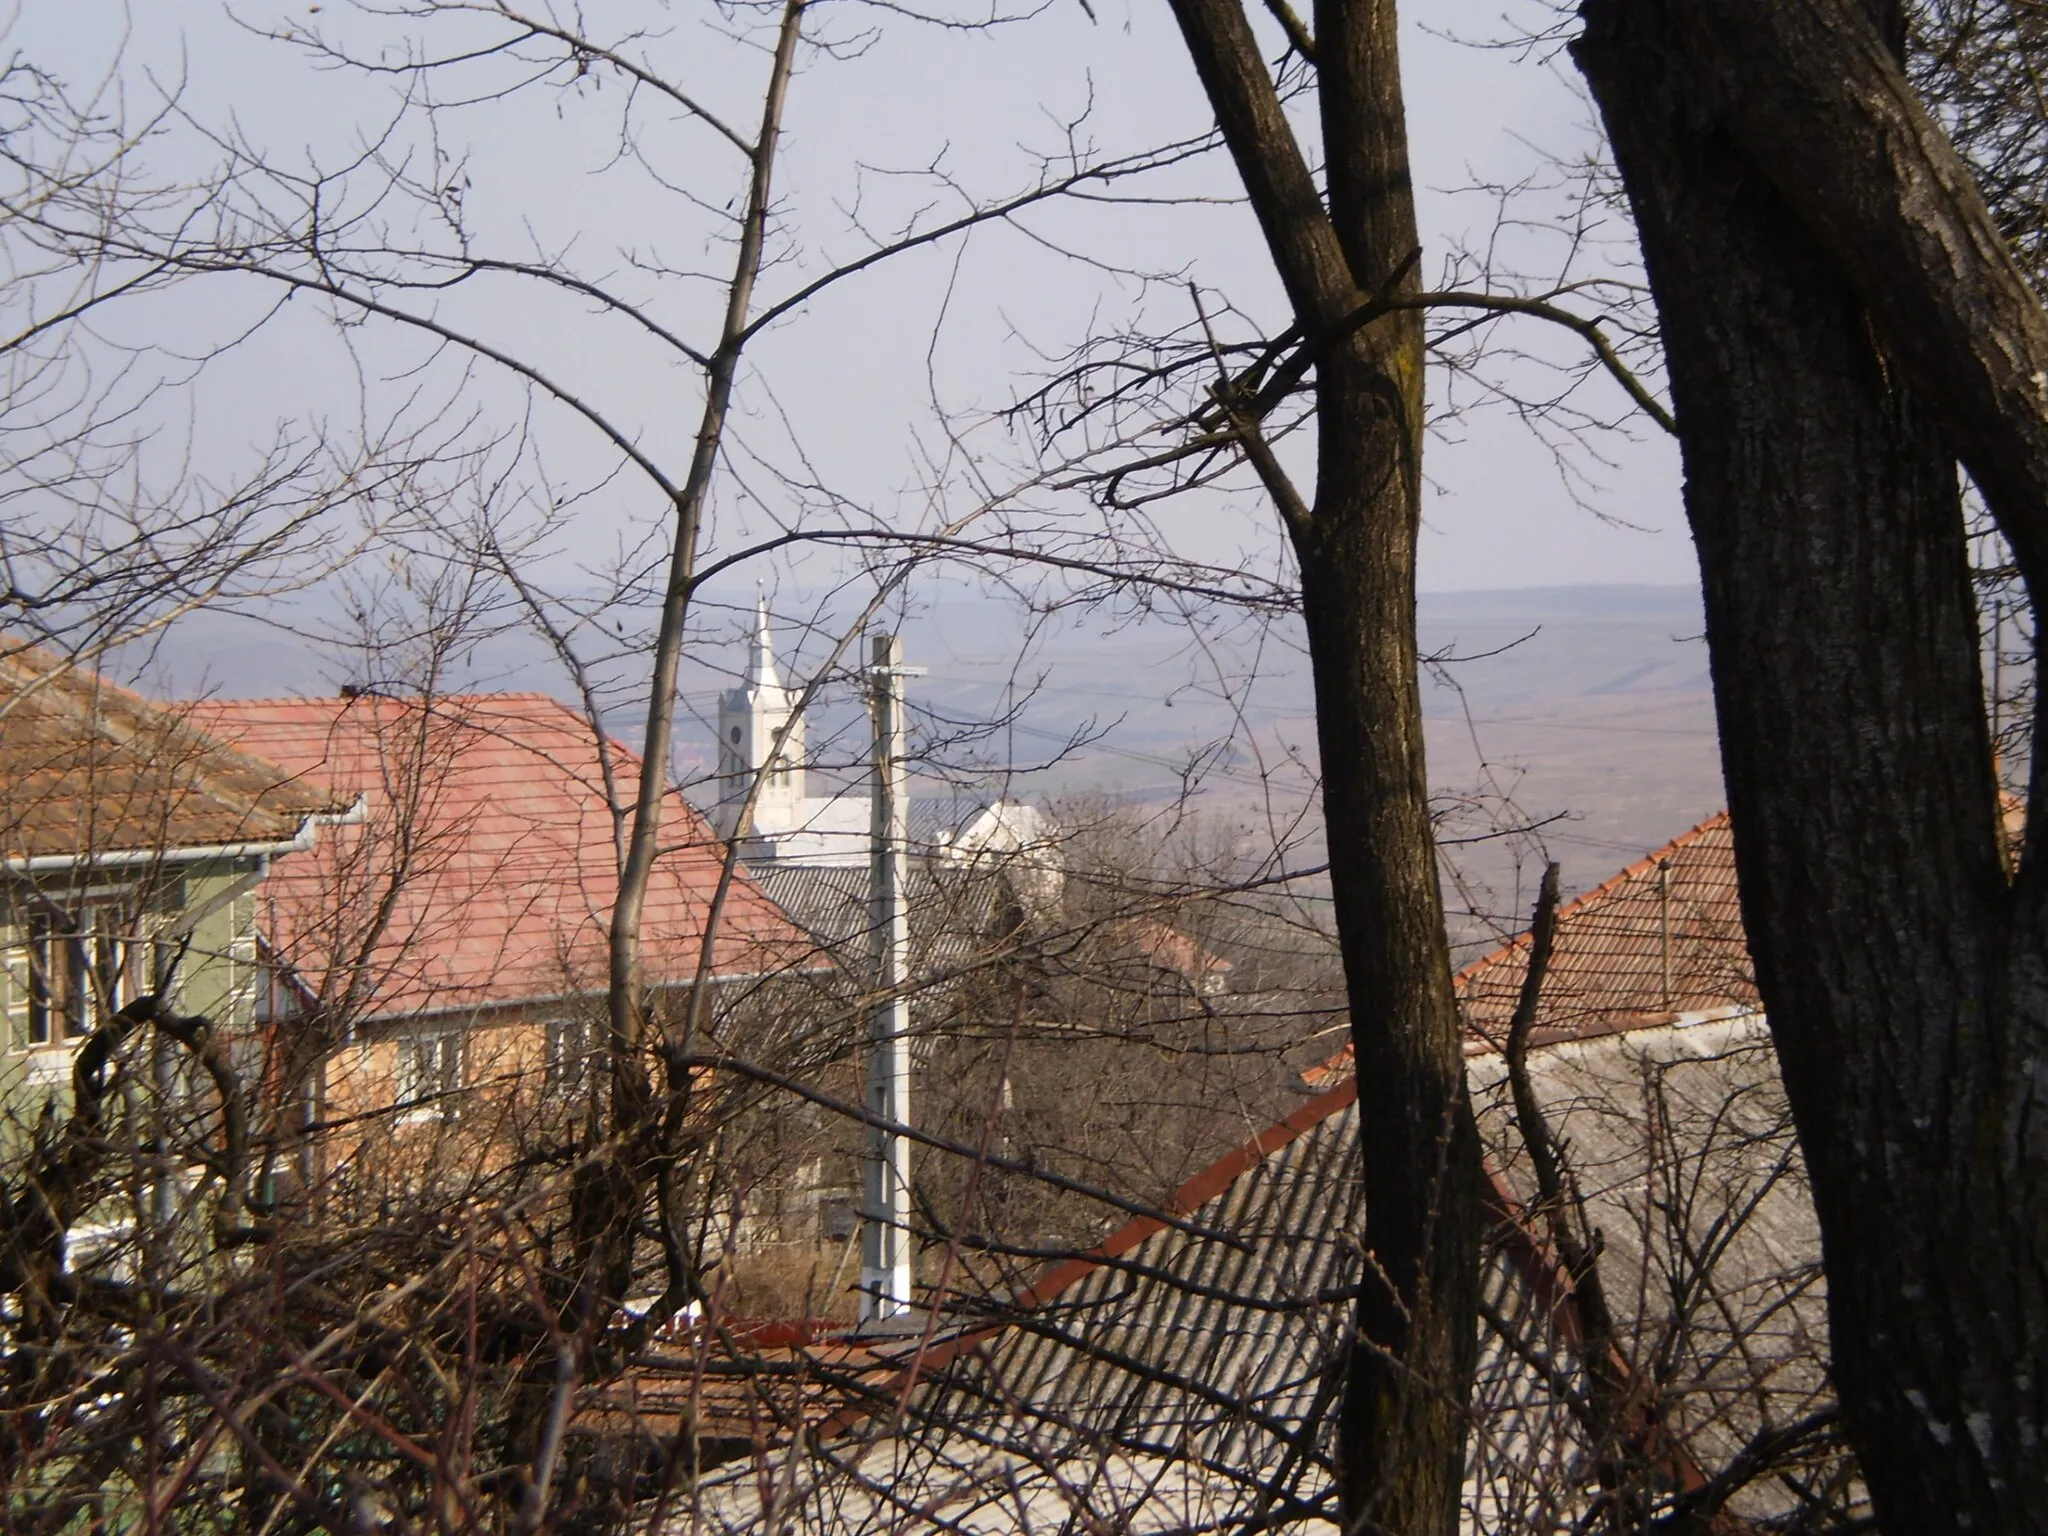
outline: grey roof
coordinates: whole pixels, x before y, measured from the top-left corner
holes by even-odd
[[[1041,1277],[1000,1325],[937,1341],[897,1434],[835,1452],[837,1471],[784,1515],[802,1527],[848,1532],[864,1520],[942,1508],[959,1529],[996,1533],[1082,1523],[1096,1529],[1185,1530],[1196,1505],[1204,1528],[1334,1518],[1328,1396],[1362,1261],[1352,1238],[1362,1227],[1355,1088],[1348,1078],[1186,1187],[1175,1206],[1195,1230],[1134,1220],[1094,1253]],[[1606,1254],[1601,1263],[1634,1367],[1658,1354],[1668,1419],[1707,1460],[1723,1456],[1765,1423],[1788,1424],[1827,1401],[1818,1238],[1763,1021],[1749,1012],[1553,1044],[1531,1059],[1538,1094],[1565,1141]],[[1468,1526],[1478,1529],[1563,1529],[1584,1512],[1596,1488],[1592,1455],[1569,1398],[1582,1386],[1526,1243],[1502,1243],[1488,1264],[1488,1308],[1468,1484]],[[1470,1068],[1483,1129],[1504,1181],[1525,1200],[1531,1195],[1499,1088],[1499,1059],[1479,1056]],[[759,1515],[737,1486],[711,1498],[720,1523],[741,1529]],[[1773,1493],[1749,1492],[1749,1513],[1768,1513]]]
[[[800,1498],[775,1511],[775,1522],[845,1536],[865,1525],[929,1524],[989,1536],[1047,1530],[1204,1531],[1334,1521],[1330,1407],[1336,1364],[1364,1269],[1355,1082],[1345,1052],[1309,1077],[1322,1094],[1188,1183],[1168,1205],[1179,1221],[1132,1220],[1087,1253],[972,1307],[958,1305],[936,1328],[919,1377],[884,1394],[903,1411],[841,1424]],[[1726,1467],[1741,1446],[1830,1409],[1820,1240],[1769,1035],[1748,976],[1724,818],[1716,817],[1563,909],[1530,1074],[1600,1246],[1599,1268],[1616,1322],[1617,1366],[1657,1409],[1663,1472],[1675,1488]],[[1470,1080],[1488,1154],[1496,1216],[1466,1488],[1468,1530],[1568,1531],[1598,1498],[1599,1466],[1586,1420],[1581,1314],[1542,1217],[1488,1027],[1518,992],[1527,943],[1517,939],[1461,973]],[[1799,1443],[1804,1481],[1841,1511],[1861,1510],[1862,1488],[1838,1443],[1824,1435]],[[752,1529],[764,1513],[748,1490],[712,1483],[703,1506],[715,1528]],[[1727,1506],[1738,1517],[1783,1514],[1794,1480],[1769,1478],[1745,1484]]]
[[[913,847],[929,848],[949,840],[988,808],[990,802],[983,798],[960,796],[919,796],[912,798],[908,812],[908,838]]]
[[[911,866],[908,892],[912,976],[919,979],[960,971],[985,946],[1000,937],[1009,900],[1001,870],[936,868],[916,861]],[[820,947],[840,965],[855,969],[866,963],[872,928],[868,904],[869,871],[864,867],[763,864],[747,869],[763,892],[819,943]]]

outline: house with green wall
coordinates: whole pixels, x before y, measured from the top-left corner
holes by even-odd
[[[91,1034],[138,997],[155,995],[177,1014],[204,1016],[239,1040],[248,1035],[261,982],[255,936],[257,888],[274,860],[310,849],[323,823],[346,819],[351,811],[329,789],[207,737],[179,709],[152,702],[42,648],[0,637],[0,1043],[0,1160],[24,1150],[39,1119],[69,1115],[75,1053]]]

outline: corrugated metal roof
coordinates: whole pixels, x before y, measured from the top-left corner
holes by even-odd
[[[92,859],[106,856],[290,841],[299,834],[308,816],[347,808],[327,787],[208,738],[178,709],[155,704],[45,650],[0,639],[0,855],[10,859]]]
[[[907,814],[907,837],[913,847],[922,850],[949,844],[963,830],[990,808],[992,802],[986,798],[966,795],[926,795],[912,797]]]
[[[261,894],[258,919],[266,941],[317,997],[339,998],[352,965],[360,976],[358,1017],[383,1017],[492,1006],[603,990],[607,965],[607,926],[618,880],[618,835],[595,734],[584,719],[544,694],[477,694],[419,700],[379,697],[206,701],[193,714],[212,732],[367,803],[367,822],[277,870]],[[709,909],[723,869],[724,846],[679,794],[670,793],[643,921],[647,971],[655,983],[684,983],[696,975]],[[805,962],[815,949],[743,872],[734,873],[712,948],[712,976],[755,974]],[[611,743],[611,766],[619,795],[630,795],[639,759]]]
[[[906,893],[909,921],[912,979],[922,982],[956,973],[1002,938],[1007,895],[1000,869],[934,867],[922,859],[911,865]],[[748,867],[762,891],[802,926],[839,965],[856,970],[867,965],[874,928],[869,905],[869,872],[865,867],[772,865]]]
[[[915,1509],[962,1502],[969,1447],[1003,1459],[1006,1486],[969,1528],[1006,1533],[1042,1523],[1101,1529],[1174,1529],[1197,1491],[1208,1529],[1335,1520],[1332,1394],[1364,1262],[1355,1091],[1347,1081],[1188,1185],[1168,1207],[1199,1231],[1139,1219],[1000,1307],[998,1322],[933,1346],[906,1418],[867,1455],[886,1467],[890,1501]],[[1818,1239],[1761,1019],[1746,1015],[1557,1043],[1534,1054],[1536,1088],[1571,1150],[1593,1221],[1606,1235],[1605,1267],[1635,1371],[1655,1383],[1664,1419],[1703,1460],[1730,1453],[1764,1422],[1788,1423],[1828,1401]],[[1488,1328],[1477,1379],[1467,1487],[1468,1529],[1566,1529],[1598,1490],[1593,1451],[1570,1400],[1582,1387],[1557,1308],[1569,1282],[1533,1285],[1528,1251],[1503,1243],[1487,1268]],[[853,1451],[841,1446],[833,1469],[815,1468],[817,1500],[777,1514],[820,1536],[841,1526]],[[1483,1130],[1511,1184],[1522,1182],[1507,1111],[1483,1057],[1473,1062]],[[712,1525],[744,1530],[759,1513],[746,1487],[711,1489]],[[1767,1487],[1738,1502],[1766,1514],[1780,1499]],[[854,1437],[882,1428],[855,1414],[837,1426]]]

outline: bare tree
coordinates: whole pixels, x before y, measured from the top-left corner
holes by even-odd
[[[216,141],[220,172],[136,205],[60,180],[23,218],[57,273],[107,273],[106,287],[179,280],[244,281],[329,302],[350,341],[368,324],[419,335],[506,374],[590,433],[646,491],[648,544],[623,553],[597,597],[561,589],[537,569],[532,548],[568,528],[578,491],[551,497],[533,531],[496,512],[523,493],[494,451],[520,464],[518,431],[462,440],[463,414],[433,418],[454,461],[399,488],[378,531],[413,571],[450,553],[457,572],[489,571],[499,590],[418,624],[408,642],[425,673],[381,669],[359,681],[398,695],[389,816],[337,867],[327,965],[312,966],[306,1035],[221,1093],[216,1117],[254,1125],[269,1160],[299,1134],[368,1154],[327,1170],[268,1213],[261,1265],[181,1227],[194,1259],[150,1328],[103,1306],[67,1312],[63,1380],[7,1405],[36,1440],[22,1479],[24,1521],[61,1523],[77,1511],[143,1508],[151,1521],[178,1523],[189,1490],[228,1495],[248,1529],[353,1529],[381,1523],[529,1529],[606,1520],[644,1488],[637,1453],[623,1482],[605,1482],[580,1423],[586,1393],[619,1377],[680,1314],[719,1317],[741,1185],[724,1156],[770,1088],[760,1071],[825,1081],[858,1033],[859,1003],[764,997],[749,1031],[706,1000],[708,976],[655,997],[640,912],[653,866],[679,829],[668,802],[678,673],[695,597],[748,558],[809,543],[874,549],[869,612],[899,584],[907,556],[1062,558],[1001,512],[1006,498],[985,486],[923,527],[901,528],[821,495],[754,542],[699,558],[712,484],[733,462],[728,422],[748,346],[823,290],[879,261],[1177,158],[1180,147],[1124,163],[1051,157],[1021,190],[912,225],[761,304],[753,298],[776,240],[774,183],[782,108],[798,60],[828,60],[837,39],[805,33],[817,12],[799,2],[779,9],[760,34],[743,15],[738,56],[765,42],[757,124],[737,133],[698,107],[683,76],[664,77],[634,34],[604,39],[501,7],[430,6],[415,18],[430,27],[495,26],[503,52],[416,56],[400,71],[431,137],[443,83],[510,59],[515,83],[573,91],[592,68],[631,87],[623,122],[639,133],[648,100],[676,109],[734,156],[744,194],[712,237],[731,241],[721,314],[705,336],[684,339],[693,300],[665,320],[623,281],[610,286],[561,257],[534,261],[476,256],[448,178],[417,179],[403,154],[367,154],[338,175],[297,175],[230,135]],[[586,1117],[559,1138],[499,1136],[480,1091],[426,1156],[421,1139],[365,1135],[402,1117],[392,1104],[306,1126],[301,1084],[387,987],[391,911],[454,850],[416,831],[463,724],[440,667],[464,643],[476,600],[500,603],[536,625],[583,698],[619,845],[610,901],[605,1081],[578,1100]],[[440,297],[503,280],[601,305],[698,381],[698,430],[677,460],[516,352],[517,340],[456,332]],[[644,716],[641,761],[619,756],[604,733],[605,688],[632,659]],[[1114,566],[1079,549],[1060,566],[1086,578],[1235,591],[1231,573]],[[694,1421],[652,1459],[655,1486],[690,1478],[717,1426]],[[95,1164],[100,1183],[71,1202],[39,1251],[61,1252],[67,1229],[135,1165],[116,1156]],[[113,1414],[71,1412],[81,1382],[140,1372]],[[382,76],[383,57],[300,36],[320,60]],[[443,1157],[457,1133],[511,1142],[509,1160]],[[702,940],[707,971],[734,881],[732,849]],[[656,613],[643,648],[614,638],[637,604]],[[424,209],[422,227],[360,215],[357,188],[372,206]],[[485,514],[448,510],[452,486],[483,485]],[[745,1038],[756,1077],[716,1063]],[[689,293],[698,275],[668,272],[668,290]],[[140,1445],[132,1480],[108,1477]],[[98,1133],[85,1095],[78,1137]],[[122,1061],[110,1083],[123,1092],[135,1069]]]
[[[934,173],[948,204],[820,269],[791,257],[778,150],[790,93],[852,39],[806,0],[727,17],[752,93],[745,125],[708,106],[689,52],[544,8],[431,0],[282,28],[279,41],[402,90],[394,116],[342,170],[303,169],[210,123],[218,170],[158,204],[117,211],[61,180],[24,217],[59,272],[106,271],[109,281],[241,283],[322,303],[347,335],[404,335],[472,377],[509,378],[531,410],[521,429],[440,427],[497,500],[477,520],[442,513],[434,472],[405,487],[405,555],[436,547],[503,583],[497,601],[539,631],[585,706],[615,833],[602,1086],[577,1101],[584,1119],[450,1195],[391,1180],[347,1222],[313,1222],[266,1250],[271,1286],[194,1286],[169,1326],[129,1346],[103,1316],[91,1370],[141,1369],[179,1404],[167,1418],[130,1398],[100,1439],[56,1441],[42,1466],[70,1500],[99,1498],[106,1459],[153,1435],[139,1487],[152,1512],[232,1458],[249,1528],[547,1528],[624,1518],[637,1497],[650,1524],[715,1455],[770,1457],[703,1386],[724,1371],[750,1424],[813,1425],[812,1385],[889,1407],[870,1362],[780,1350],[731,1323],[761,1165],[811,1159],[870,1121],[845,1089],[866,997],[855,975],[763,989],[744,1032],[697,987],[656,997],[641,916],[650,871],[675,829],[671,795],[678,682],[716,583],[754,561],[805,546],[859,550],[857,610],[878,612],[915,561],[957,559],[1054,570],[1091,593],[1142,588],[1148,600],[1287,609],[1284,586],[1162,559],[1158,549],[1063,531],[948,435],[929,469],[930,517],[907,526],[830,492],[794,448],[779,465],[742,442],[740,404],[773,405],[756,344],[872,265],[1182,161],[1207,139],[1113,160],[1066,145],[1010,194],[968,197]],[[1271,497],[1298,558],[1316,678],[1335,909],[1350,1008],[1273,986],[1226,1008],[1203,991],[1215,955],[1278,972],[1329,960],[1278,907],[1298,870],[1099,866],[1058,922],[977,934],[972,955],[934,979],[933,1052],[965,1067],[938,1123],[899,1128],[926,1149],[929,1334],[1001,1313],[1036,1261],[1087,1250],[1123,1215],[1187,1236],[1205,1223],[1170,1197],[1219,1132],[1185,1111],[1219,1084],[1252,1114],[1291,1090],[1265,1071],[1303,1033],[1349,1022],[1368,1102],[1347,1131],[1365,1146],[1364,1265],[1330,1297],[1241,1293],[1254,1312],[1335,1303],[1323,1333],[1344,1367],[1310,1392],[1342,1391],[1334,1445],[1301,1452],[1339,1470],[1348,1526],[1443,1531],[1459,1520],[1485,1251],[1480,1156],[1451,981],[1422,749],[1412,604],[1427,312],[1446,348],[1507,314],[1564,324],[1652,416],[1664,411],[1566,292],[1423,285],[1407,183],[1391,4],[1327,5],[1308,23],[1276,11],[1289,54],[1272,69],[1242,8],[1189,0],[1175,9],[1287,293],[1291,322],[1267,333],[1195,295],[1196,319],[1089,422],[1199,377],[1204,399],[1169,416],[1167,447],[1110,429],[1073,465],[1032,466],[1023,493],[1085,485],[1116,513],[1246,466]],[[502,246],[465,211],[454,104],[577,100],[597,80],[624,87],[617,163],[706,217],[718,271],[681,270],[659,257]],[[690,384],[659,414],[695,420],[687,440],[646,430],[635,401],[584,389],[468,296],[501,288],[592,306]],[[589,497],[616,484],[639,510],[629,545],[586,591],[550,571]],[[1594,1359],[1596,1463],[1620,1467],[1627,1392]],[[601,469],[572,485],[552,480],[536,444],[564,423],[599,448]],[[779,528],[714,539],[712,516],[724,491],[778,501]],[[1313,174],[1285,108],[1312,91],[1330,160]],[[654,145],[676,123],[724,158],[713,175],[689,138],[687,181]],[[640,1440],[599,1453],[586,1411],[594,1396]],[[621,1401],[665,1381],[685,1409],[639,1420]],[[1093,1073],[1150,1074],[1068,1117]],[[917,1512],[854,1466],[878,1522]],[[636,765],[610,748],[607,712],[642,726]],[[838,1262],[821,1254],[793,1289],[808,1311]],[[1301,493],[1295,431],[1314,426],[1315,490]],[[1056,1478],[1065,1473],[1027,1434],[1003,1448]],[[1088,361],[1027,405],[1053,418]],[[1645,1485],[1669,1465],[1647,1451],[1613,1479]],[[1276,1494],[1251,1523],[1305,1513]],[[836,649],[812,686],[843,682]],[[718,903],[740,877],[730,847]],[[1266,1412],[1248,1397],[1204,1410]],[[1076,1494],[1071,1512],[1121,1510]],[[937,1440],[972,1417],[924,1424]]]
[[[1313,76],[1326,158],[1323,186],[1311,175],[1246,12],[1231,0],[1191,0],[1174,11],[1294,312],[1284,373],[1315,372],[1317,466],[1313,493],[1297,490],[1264,434],[1258,379],[1223,378],[1217,386],[1215,431],[1254,466],[1296,548],[1316,684],[1325,812],[1360,1080],[1369,1098],[1360,1120],[1368,1192],[1363,1240],[1385,1285],[1364,1287],[1343,1398],[1344,1522],[1357,1528],[1450,1532],[1457,1522],[1478,1281],[1477,1140],[1467,1102],[1427,800],[1413,608],[1422,428],[1423,359],[1417,247],[1392,4],[1317,6],[1313,41],[1297,24],[1289,38]]]
[[[1981,492],[2031,591],[2037,582],[2043,417],[2032,379],[2048,324],[1969,173],[1901,72],[1899,6],[1807,3],[1693,8],[1588,6],[1577,55],[1598,97],[1636,214],[1663,325],[1698,546],[1749,932],[1832,1259],[1830,1309],[1844,1414],[1887,1526],[1901,1530],[2038,1529],[2043,1504],[2040,1461],[2030,1450],[2043,1371],[2042,1148],[2027,1113],[2043,1028],[2038,986],[2038,758],[2016,875],[2007,877],[1957,482],[1958,460]]]
[[[232,337],[198,349],[126,339],[118,318],[160,299],[174,275],[165,264],[125,260],[112,242],[123,222],[188,200],[191,190],[153,165],[151,152],[177,111],[175,95],[152,112],[133,117],[113,76],[82,92],[17,52],[0,70],[0,374],[0,495],[9,511],[0,544],[0,617],[20,640],[46,644],[86,662],[161,633],[164,626],[201,607],[249,612],[320,581],[345,563],[387,506],[404,500],[446,440],[425,441],[391,420],[365,420],[353,439],[326,428],[277,423],[270,441],[240,463],[216,454],[197,465],[190,423],[178,423],[185,395],[233,346]]]

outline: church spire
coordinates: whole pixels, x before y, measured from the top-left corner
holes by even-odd
[[[795,712],[796,696],[784,683],[777,667],[768,605],[764,593],[757,600],[757,615],[745,671],[737,686],[721,692],[718,716],[720,803],[719,825],[724,836],[737,832],[741,811],[751,804],[751,832],[783,832],[799,823],[805,798],[805,721]]]
[[[757,624],[743,685],[750,690],[769,688],[781,689],[782,684],[775,664],[773,637],[765,594],[757,597]]]

